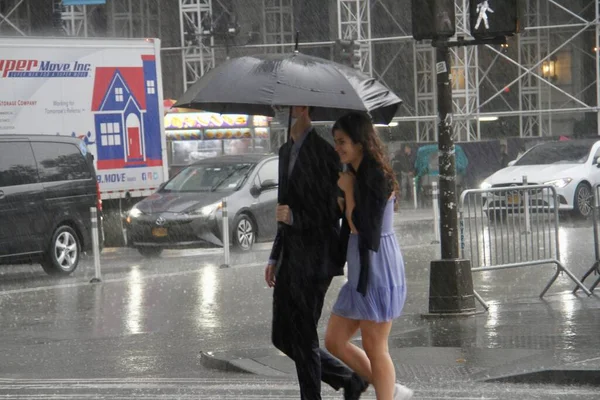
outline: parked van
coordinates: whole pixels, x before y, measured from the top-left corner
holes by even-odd
[[[69,137],[41,135],[0,135],[0,264],[11,264],[39,262],[46,273],[53,275],[68,275],[78,267],[82,252],[92,250],[90,207],[101,209],[98,185],[92,157],[83,141]]]

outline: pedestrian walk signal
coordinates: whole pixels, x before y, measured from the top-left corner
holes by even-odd
[[[415,40],[423,40],[446,39],[454,36],[456,29],[455,4],[455,0],[412,0],[412,32]]]
[[[518,0],[470,0],[470,17],[471,35],[477,39],[486,39],[511,36],[519,32],[519,19],[520,13]]]

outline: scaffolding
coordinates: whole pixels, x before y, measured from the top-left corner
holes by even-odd
[[[23,36],[28,36],[31,32],[31,13],[30,2],[25,0],[0,0],[0,35]]]
[[[478,140],[494,137],[496,128],[509,129],[500,134],[507,136],[537,137],[572,133],[576,124],[586,129],[598,129],[595,125],[600,119],[600,13],[598,0],[522,0],[525,5],[524,29],[517,38],[509,40],[510,49],[492,45],[454,49],[452,54],[454,95],[454,126],[456,141]],[[414,139],[418,141],[435,141],[437,137],[435,54],[429,43],[415,43],[410,36],[410,17],[398,11],[408,9],[412,0],[328,0],[330,10],[337,14],[337,38],[357,40],[361,47],[361,69],[399,93],[406,100],[401,115],[395,119],[406,129],[414,130]],[[203,35],[201,22],[213,15],[213,5],[220,12],[222,0],[179,0],[179,10],[181,47],[165,50],[181,52],[184,88],[188,87],[222,59],[212,35]],[[290,51],[294,42],[294,0],[257,0],[252,4],[239,1],[237,7],[263,7],[254,18],[262,19],[261,29],[252,27],[256,37],[249,45],[234,45],[253,51]],[[108,36],[160,36],[158,0],[109,0],[104,8],[108,22]],[[31,11],[38,0],[0,0],[0,35],[29,35],[38,26],[31,23]],[[60,1],[54,1],[62,16],[64,33],[73,36],[97,36],[90,18],[94,6],[76,6],[64,8]],[[469,39],[467,0],[456,0],[457,34]],[[304,44],[304,47],[331,47],[333,40]],[[558,78],[547,75],[548,65],[555,65],[558,72]],[[379,28],[387,14],[390,18],[384,29]],[[501,119],[496,125],[484,121]],[[329,19],[323,18],[322,24],[329,24]]]
[[[479,97],[478,84],[479,80],[478,49],[475,45],[471,47],[451,48],[454,123],[453,128],[454,141],[465,141],[478,140],[480,136],[480,126],[479,121],[473,121],[463,116],[475,113],[479,105]],[[437,141],[438,135],[437,112],[437,95],[435,65],[435,51],[429,42],[420,43],[416,41],[413,46],[414,62],[416,125],[416,140],[420,142]],[[469,26],[468,0],[456,0],[455,5],[457,35],[470,39]]]
[[[451,49],[452,76],[453,90],[453,111],[457,117],[454,120],[453,132],[455,141],[471,141],[480,139],[480,124],[477,118],[475,121],[467,118],[461,118],[461,116],[470,115],[477,112],[479,105],[479,92],[478,88],[479,76],[479,67],[478,46],[468,46],[464,47],[455,47]],[[455,5],[457,35],[470,37],[469,8],[470,0],[456,0]]]
[[[90,22],[90,17],[93,11],[100,6],[94,5],[84,5],[64,6],[62,0],[52,0],[52,11],[54,15],[60,15],[61,21],[62,34],[67,36],[76,37],[93,37],[97,36],[94,26]]]
[[[372,76],[373,72],[371,31],[371,5],[370,0],[337,0],[338,38],[342,40],[353,40],[359,43],[360,47],[360,70]]]
[[[509,40],[513,49],[492,45],[457,48],[452,51],[453,105],[454,138],[458,141],[482,140],[484,131],[490,137],[490,128],[484,123],[500,119],[508,121],[508,131],[501,132],[502,136],[538,137],[553,134],[565,134],[567,123],[557,126],[557,119],[580,119],[586,113],[594,113],[600,122],[600,42],[600,12],[597,0],[577,2],[562,0],[523,0],[526,6],[523,23],[526,27],[515,40]],[[399,15],[388,10],[398,3],[390,0],[335,0],[338,13],[338,38],[358,40],[362,44],[361,55],[363,70],[387,84],[385,75],[400,75],[399,69],[409,70],[401,63],[397,63],[397,54],[389,58],[390,45],[378,51],[378,44],[412,45],[412,76],[415,102],[406,99],[401,116],[394,119],[398,122],[415,124],[415,141],[435,141],[437,137],[437,115],[435,63],[435,53],[428,42],[415,43],[410,35],[410,21],[398,19]],[[593,57],[596,77],[593,82],[576,82],[583,79],[577,71],[569,83],[557,82],[544,75],[545,64],[568,46],[572,59]],[[371,14],[375,5],[384,8],[397,26],[397,34],[374,38],[371,28]],[[470,39],[468,0],[456,0],[457,36]],[[593,54],[577,45],[580,36],[595,29],[596,50]],[[401,7],[407,10],[411,0],[403,0]],[[585,96],[591,90],[595,91],[593,101]],[[583,18],[584,10],[595,9],[589,16]],[[564,22],[552,17],[561,12]],[[320,42],[312,45],[327,45],[332,42]],[[290,39],[285,47],[291,47],[294,41]],[[386,64],[381,61],[385,56],[390,61]],[[515,88],[516,96],[510,90]],[[517,124],[510,125],[513,119]]]
[[[548,86],[537,77],[532,74],[526,74],[519,82],[519,110],[532,112],[534,114],[523,114],[519,118],[521,137],[547,136],[551,131],[551,115],[540,112],[551,104],[551,92]],[[537,62],[550,52],[550,40],[549,31],[527,31],[519,36],[519,63],[526,68],[540,71],[541,68],[535,66]],[[524,14],[525,26],[532,27],[546,26],[550,24],[549,17],[548,2],[537,0],[529,0],[526,5],[526,10]]]
[[[517,39],[518,48],[515,57],[510,56],[496,46],[478,46],[455,49],[453,53],[454,117],[455,141],[481,140],[481,120],[513,117],[518,118],[518,134],[522,137],[539,137],[553,134],[553,124],[559,115],[580,116],[587,112],[596,113],[599,121],[600,88],[598,76],[599,52],[595,51],[596,79],[593,83],[585,82],[582,87],[577,87],[576,79],[562,87],[554,79],[544,76],[544,65],[555,60],[556,55],[570,45],[570,58],[590,57],[589,51],[576,46],[577,39],[585,32],[595,27],[596,48],[598,48],[599,20],[598,1],[589,1],[579,10],[576,2],[553,0],[525,0],[524,30]],[[401,117],[398,121],[415,122],[417,129],[417,141],[434,141],[437,137],[434,59],[434,53],[427,43],[414,43],[415,116]],[[467,0],[456,0],[457,34],[469,39]],[[499,61],[504,61],[502,68],[511,67],[517,71],[515,79],[506,84],[495,81],[490,77],[495,68],[500,68]],[[518,89],[518,104],[512,104],[503,97],[515,85]],[[595,87],[597,93],[593,103],[581,98],[584,92]],[[595,18],[590,21],[579,15],[589,7],[595,7]],[[487,52],[492,59],[491,63],[484,67],[481,63],[481,54]],[[484,83],[493,90],[490,96],[484,98],[481,87]],[[556,21],[558,13],[568,17],[565,21]],[[553,42],[552,36],[560,38]]]
[[[434,68],[435,62],[435,52],[430,43],[424,43],[413,42],[414,72],[415,96],[415,115],[428,116],[436,115],[437,103],[436,77]],[[438,125],[436,121],[426,117],[423,119],[416,119],[416,136],[415,140],[418,142],[427,142],[437,140],[438,134]]]
[[[160,16],[161,14],[159,0],[113,0],[110,4],[109,11],[110,9],[109,26],[109,31],[112,37],[161,37],[161,31]]]
[[[184,89],[186,89],[207,72],[215,66],[214,36],[204,36],[202,26],[204,21],[212,21],[213,9],[212,0],[179,0],[180,14],[180,23],[182,50]]]
[[[90,32],[91,27],[89,23],[88,12],[89,11],[88,6],[84,5],[70,6],[63,6],[61,1],[56,1],[54,4],[55,13],[60,10],[62,17],[62,27],[64,32],[67,36],[80,37],[86,37],[90,36],[95,36],[94,32]]]
[[[93,13],[101,7],[107,7],[107,21],[109,26],[107,35],[111,37],[122,37],[126,38],[141,37],[160,37],[161,32],[159,0],[115,0],[108,2],[106,6],[96,5],[84,5],[64,6],[60,0],[53,0],[53,12],[62,15],[62,27],[64,35],[75,37],[96,37],[100,36],[91,20]]]
[[[265,44],[276,44],[282,46],[267,47],[266,52],[281,53],[286,51],[285,44],[294,42],[294,25],[293,0],[262,0],[263,19],[262,30],[263,39]]]

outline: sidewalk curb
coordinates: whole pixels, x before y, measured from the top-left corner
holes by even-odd
[[[442,360],[439,365],[421,364],[402,364],[396,366],[398,372],[406,378],[421,380],[419,372],[423,372],[428,376],[447,372],[462,381],[473,382],[531,384],[580,385],[600,386],[600,365],[596,366],[598,357],[588,358],[571,363],[558,362],[554,365],[548,365],[548,361],[554,351],[536,351],[532,354],[523,357],[517,356],[510,359],[504,364],[488,365],[483,368],[474,368],[463,364],[465,360],[449,363]],[[278,369],[256,360],[253,355],[247,358],[232,355],[226,352],[215,354],[211,352],[200,352],[200,360],[202,365],[207,368],[230,372],[244,373],[268,377],[290,377],[290,373]],[[500,349],[478,349],[485,351],[503,351]],[[590,362],[594,365],[586,367],[581,363]],[[424,348],[414,348],[413,350],[422,351]],[[517,349],[506,349],[514,353]],[[450,349],[439,348],[443,352]],[[281,355],[282,359],[286,357]]]
[[[228,372],[235,372],[266,376],[275,377],[283,377],[288,376],[288,374],[260,363],[252,359],[246,358],[228,359],[210,352],[200,352],[200,364],[207,368]]]
[[[200,351],[200,364],[205,367],[211,369],[219,370],[227,372],[247,372],[247,371],[233,364],[228,360],[216,356],[210,352],[206,352]]]
[[[268,365],[260,361],[273,356],[281,357],[282,360],[289,359],[274,347],[269,348],[247,349],[243,349],[240,351],[225,351],[221,352],[203,351],[200,352],[200,362],[204,367],[228,372],[238,372],[275,377],[289,377],[290,373],[281,370]],[[391,341],[400,338],[405,338],[422,332],[423,328],[409,328],[397,333],[390,337]],[[361,342],[361,337],[356,337],[352,341],[357,344]]]

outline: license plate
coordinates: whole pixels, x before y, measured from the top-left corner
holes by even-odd
[[[507,205],[511,205],[511,206],[515,205],[519,205],[521,201],[520,196],[519,194],[513,194],[507,196]]]
[[[168,233],[166,228],[153,228],[152,231],[152,235],[155,237],[166,237]]]

